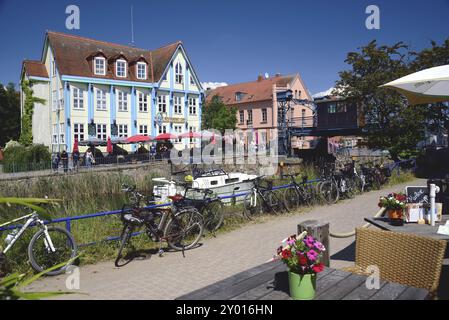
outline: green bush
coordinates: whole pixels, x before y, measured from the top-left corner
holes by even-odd
[[[51,166],[51,155],[47,147],[41,144],[35,144],[28,147],[19,144],[16,144],[6,147],[4,151],[3,170],[5,172],[14,172],[29,171],[49,169]]]

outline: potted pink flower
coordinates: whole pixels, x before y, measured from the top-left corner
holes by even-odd
[[[314,298],[316,289],[316,274],[324,270],[324,266],[320,261],[322,254],[326,249],[321,242],[317,241],[314,237],[307,235],[307,232],[303,232],[300,236],[293,235],[282,242],[286,245],[278,248],[274,260],[280,260],[287,265],[289,277],[290,295],[294,300],[310,300]]]

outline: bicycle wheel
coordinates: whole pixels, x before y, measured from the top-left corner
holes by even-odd
[[[44,230],[40,230],[36,233],[35,233],[30,242],[28,248],[28,256],[33,269],[38,272],[42,272],[57,265],[67,262],[67,264],[62,267],[47,273],[47,275],[58,275],[65,272],[65,271],[73,262],[68,262],[76,256],[77,252],[77,246],[73,237],[66,229],[55,227],[48,227],[47,230],[55,251],[53,253],[47,240]]]
[[[191,249],[193,247],[197,244],[203,234],[204,228],[203,216],[194,208],[189,208],[178,212],[175,216],[170,219],[165,228],[164,237],[171,248],[178,251]]]
[[[314,188],[310,186],[304,185],[305,186],[301,186],[298,190],[299,194],[300,204],[301,204],[308,206],[312,206],[314,203],[314,196],[315,192]]]
[[[285,190],[284,194],[284,198],[285,204],[288,210],[294,210],[298,208],[300,203],[300,196],[297,189],[295,188],[289,188]]]
[[[116,267],[120,267],[126,264],[128,262],[125,262],[121,263],[123,259],[122,258],[127,256],[129,252],[125,252],[130,239],[133,232],[133,228],[130,224],[125,224],[121,233],[119,241],[120,241],[120,244],[117,256],[115,261],[115,265]]]
[[[269,208],[265,208],[269,211],[276,215],[283,212],[287,211],[284,201],[278,195],[275,191],[272,190],[265,193],[265,196],[267,201],[266,206]]]
[[[243,211],[245,216],[249,219],[253,216],[255,216],[261,214],[262,210],[261,203],[262,200],[258,194],[255,195],[253,192],[246,194],[243,201]]]
[[[320,189],[319,193],[323,200],[328,204],[333,204],[337,202],[339,198],[339,191],[337,185],[332,181],[323,181],[320,186]]]
[[[217,231],[223,223],[224,219],[224,207],[223,203],[219,200],[214,200],[207,203],[203,208],[201,213],[204,219],[204,225],[205,229],[211,232]]]

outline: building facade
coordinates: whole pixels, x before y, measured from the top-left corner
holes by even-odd
[[[276,74],[275,76],[269,77],[265,77],[259,76],[256,81],[229,85],[217,88],[208,92],[206,101],[210,101],[214,96],[218,96],[225,105],[237,108],[237,129],[244,131],[256,131],[260,137],[261,140],[268,141],[274,137],[270,137],[270,129],[278,129],[278,111],[277,92],[292,90],[294,99],[312,100],[312,99],[299,74],[285,75]],[[292,108],[287,116],[288,126],[304,126],[309,127],[313,126],[313,111],[306,106],[296,104],[292,104]],[[314,145],[310,142],[315,139],[311,137],[294,137],[291,142],[292,148],[308,149]]]
[[[33,120],[33,142],[48,145],[53,152],[65,149],[71,153],[75,139],[81,142],[90,138],[96,138],[106,141],[109,137],[114,140],[140,134],[154,137],[161,133],[181,133],[201,130],[201,115],[203,88],[181,42],[177,42],[155,50],[142,49],[55,32],[46,32],[41,60],[36,61],[24,60],[22,69],[21,80],[32,80],[34,96],[45,100],[45,104],[36,103],[34,107]],[[176,148],[181,149],[191,141],[174,142]],[[136,149],[136,145],[124,145],[125,149],[132,151]],[[25,97],[22,92],[22,110]],[[106,151],[106,147],[101,147],[102,152]],[[80,148],[81,153],[87,148]]]

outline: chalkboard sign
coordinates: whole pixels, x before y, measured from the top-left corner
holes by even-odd
[[[427,186],[407,186],[406,189],[407,202],[410,203],[428,204],[429,203],[429,199],[428,190]]]

